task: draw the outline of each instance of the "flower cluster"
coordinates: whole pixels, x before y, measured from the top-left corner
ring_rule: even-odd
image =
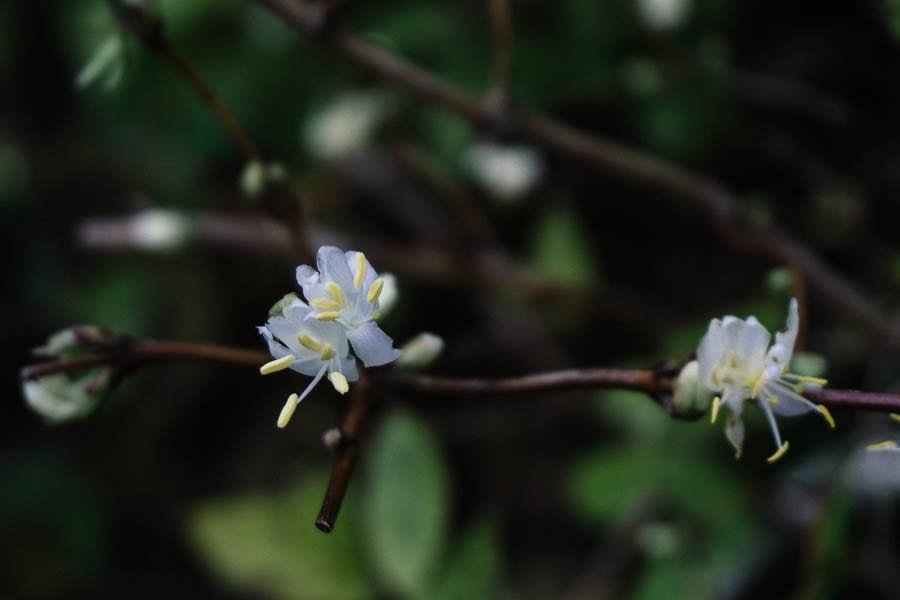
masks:
[[[732,316],[712,320],[697,352],[700,380],[703,386],[719,394],[713,400],[711,419],[715,423],[719,409],[723,406],[729,410],[725,430],[726,436],[735,448],[737,457],[741,455],[745,429],[741,416],[745,402],[754,401],[766,416],[776,444],[776,452],[767,460],[774,463],[788,451],[789,443],[782,441],[774,415],[793,416],[809,412],[818,413],[833,429],[834,421],[826,407],[814,404],[799,394],[806,387],[819,387],[827,383],[824,379],[801,376],[789,373],[787,369],[791,359],[799,327],[797,300],[791,299],[786,331],[776,333],[774,344],[769,348],[770,332],[752,315],[745,320]]]
[[[274,360],[262,366],[260,372],[265,375],[289,368],[314,378],[301,394],[291,394],[278,419],[279,429],[286,426],[298,404],[325,375],[340,394],[348,392],[349,384],[358,378],[356,362],[351,352],[367,367],[380,366],[394,361],[400,354],[393,346],[392,339],[385,334],[375,321],[380,311],[380,298],[386,282],[371,266],[363,253],[352,251],[346,253],[335,247],[320,247],[317,256],[317,269],[304,265],[297,267],[296,276],[307,303],[294,295],[287,296],[273,308],[266,324],[257,328],[267,343]]]

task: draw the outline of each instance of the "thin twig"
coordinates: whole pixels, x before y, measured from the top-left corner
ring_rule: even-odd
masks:
[[[494,77],[492,87],[489,92],[488,97],[489,106],[502,116],[510,109],[512,97],[511,92],[513,35],[510,0],[489,0],[491,22],[494,40],[495,52]]]
[[[747,219],[736,197],[715,181],[599,137],[585,134],[540,114],[520,113],[514,120],[519,135],[550,150],[601,171],[667,193],[704,213],[724,242],[742,252],[752,252],[797,269],[804,274],[811,288],[834,308],[844,312],[871,335],[887,341],[895,347],[900,347],[900,333],[853,284],[833,270],[804,246],[777,228]],[[496,124],[497,115],[488,107],[445,81],[345,32],[335,31],[318,39],[327,46],[350,61],[392,82],[425,100],[459,115],[478,125]],[[314,10],[302,0],[256,0],[299,30],[310,33],[314,27]]]
[[[359,450],[359,440],[368,421],[370,413],[375,403],[375,391],[365,371],[360,368],[360,377],[354,387],[350,406],[340,430],[340,435],[329,481],[319,514],[315,523],[316,527],[329,534],[333,529],[357,459]]]

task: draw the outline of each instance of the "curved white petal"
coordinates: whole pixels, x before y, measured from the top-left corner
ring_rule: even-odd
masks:
[[[265,326],[258,326],[257,329],[258,333],[263,337],[267,344],[270,354],[276,359],[282,358],[288,354],[291,354],[290,350],[280,342],[275,340],[271,331]]]
[[[740,456],[742,452],[742,447],[745,436],[745,429],[743,421],[740,417],[734,417],[730,416],[725,428],[726,437],[736,450],[736,456]]]
[[[710,390],[717,391],[722,389],[712,381],[712,371],[720,362],[725,349],[722,337],[722,321],[715,319],[711,321],[706,334],[702,338],[697,351],[697,358],[701,383]]]
[[[766,351],[771,337],[768,331],[756,318],[751,316],[746,321],[744,326],[738,333],[737,342],[734,349],[736,353],[738,362],[748,375],[752,375],[763,369],[766,356]]]
[[[354,351],[366,367],[379,366],[389,363],[398,358],[400,354],[399,350],[393,348],[391,338],[385,334],[375,322],[368,322],[349,333],[349,339]]]
[[[317,267],[323,281],[330,281],[338,284],[345,292],[353,289],[353,275],[344,252],[338,248],[333,246],[322,246],[317,253]]]
[[[300,286],[307,301],[311,301],[314,297],[314,286],[319,285],[320,277],[319,272],[307,265],[299,265],[296,270],[296,277],[298,285]]]
[[[788,387],[782,384],[775,382],[767,382],[762,388],[760,399],[768,401],[769,398],[775,398],[776,402],[774,404],[767,402],[771,407],[772,412],[781,416],[794,416],[811,412],[820,412],[817,406]]]
[[[349,382],[354,382],[358,380],[359,376],[355,358],[349,354],[340,359],[340,370]]]

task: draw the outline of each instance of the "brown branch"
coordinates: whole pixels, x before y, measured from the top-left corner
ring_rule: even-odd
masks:
[[[844,312],[871,335],[887,341],[895,347],[900,347],[900,332],[896,326],[884,318],[859,290],[802,245],[774,227],[754,222],[745,216],[737,198],[714,181],[602,138],[585,134],[540,114],[520,113],[513,121],[518,134],[536,144],[595,169],[671,195],[687,205],[704,212],[722,239],[738,251],[755,253],[803,272],[812,289],[834,308]],[[477,125],[497,124],[497,115],[487,106],[443,80],[345,32],[335,31],[319,38],[325,45],[355,64],[388,80],[427,101],[457,114]],[[315,32],[314,10],[302,0],[256,0],[303,32]]]
[[[490,14],[494,39],[495,53],[494,80],[488,96],[488,104],[501,118],[509,111],[512,98],[511,93],[512,63],[513,35],[510,0],[489,0]]]
[[[241,366],[257,367],[272,359],[268,352],[217,345],[183,341],[142,340],[122,344],[115,349],[64,359],[46,361],[23,367],[20,371],[20,379],[25,380],[34,379],[49,375],[98,366],[114,366],[126,368],[133,368],[154,362],[184,360],[195,360],[231,364]]]
[[[556,371],[508,378],[490,379],[472,378],[468,379],[437,377],[427,375],[393,374],[384,378],[387,384],[397,389],[418,392],[431,396],[458,395],[496,395],[559,390],[593,388],[591,389],[611,388],[641,391],[651,394],[671,391],[671,382],[662,385],[654,369],[623,369],[588,368]]]
[[[365,371],[360,367],[360,377],[354,387],[350,407],[340,428],[340,435],[329,481],[319,514],[315,523],[316,527],[326,533],[330,533],[333,529],[357,459],[359,450],[359,441],[376,400],[375,391]]]

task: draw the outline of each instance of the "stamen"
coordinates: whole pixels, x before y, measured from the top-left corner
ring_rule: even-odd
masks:
[[[831,429],[835,429],[836,425],[835,421],[829,410],[823,404],[818,404],[817,407],[829,425]]]
[[[283,408],[282,409],[277,422],[277,428],[283,429],[288,424],[294,413],[296,408],[299,403],[298,396],[296,393],[292,393],[288,398]]]
[[[893,449],[897,447],[897,443],[889,440],[878,443],[867,445],[867,450],[871,452],[887,450]]]
[[[337,311],[328,311],[326,312],[319,313],[316,315],[316,319],[322,321],[332,321],[341,317],[341,313]]]
[[[323,310],[330,311],[337,310],[343,306],[336,301],[320,298],[311,301],[311,305],[316,308]]]
[[[766,380],[765,374],[760,373],[755,382],[752,388],[751,395],[751,399],[755,399],[758,395],[762,387]]]
[[[333,282],[327,282],[325,286],[337,305],[339,305],[335,308],[339,308],[345,306],[346,300],[342,289],[337,283]]]
[[[370,304],[374,304],[378,299],[382,291],[384,284],[384,279],[380,278],[375,279],[370,287],[367,297],[367,299]]]
[[[731,350],[729,354],[729,362],[731,367],[733,368],[737,368],[737,359],[735,351]]]
[[[326,343],[322,345],[321,353],[320,354],[321,360],[325,361],[333,359],[334,354],[334,350],[331,344]]]
[[[767,462],[771,464],[781,459],[785,455],[789,448],[789,442],[785,441],[784,443],[774,454],[767,458]]]
[[[711,424],[715,424],[721,404],[721,398],[718,396],[714,397],[712,402],[711,417]]]
[[[361,251],[356,254],[357,272],[354,281],[355,288],[361,288],[365,279],[367,272],[367,264],[365,256]]]
[[[307,334],[303,333],[298,336],[298,340],[302,346],[314,352],[321,352],[323,348],[322,344]]]
[[[295,361],[295,357],[291,353],[278,359],[268,362],[260,367],[260,372],[262,375],[266,375],[286,369]]]
[[[331,383],[336,391],[341,394],[345,394],[349,389],[349,384],[346,378],[342,373],[336,371],[329,374],[328,378]]]
[[[767,399],[767,402],[772,406],[777,406],[779,403],[778,397],[772,396]]]
[[[900,422],[900,414],[896,413],[891,413],[889,417],[895,421]]]

